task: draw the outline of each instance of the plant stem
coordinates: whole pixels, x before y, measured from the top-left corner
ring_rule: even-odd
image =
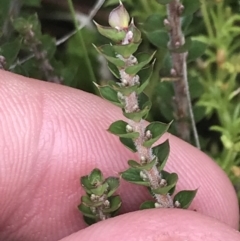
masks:
[[[146,139],[146,131],[144,121],[143,119],[138,122],[131,120],[128,121],[129,125],[133,128],[133,131],[139,133],[139,137],[134,140],[135,145],[140,158],[140,163],[143,164],[153,161],[155,157],[152,152],[152,148],[145,147],[143,144]],[[127,83],[128,86],[133,86],[137,84],[139,80],[139,76],[137,75],[133,76],[126,73],[125,71],[127,67],[137,64],[137,60],[134,56],[130,56],[127,60],[121,56],[120,58],[125,62],[124,68],[120,70],[120,79],[123,85]],[[142,173],[145,178],[149,181],[151,190],[157,189],[164,186],[164,183],[161,174],[158,170],[156,163],[149,171],[145,170]],[[137,93],[135,91],[127,96],[123,96],[124,102],[125,104],[124,109],[126,113],[138,112],[140,108],[139,106]],[[155,194],[154,197],[157,202],[156,208],[157,207],[169,208],[174,207],[172,197],[168,194],[163,195],[161,194]],[[129,39],[128,32],[125,38],[122,42],[123,45],[128,44]]]
[[[81,48],[82,46],[82,49],[88,70],[91,80],[91,81],[96,83],[97,81],[93,70],[92,67],[91,63],[87,50],[84,40],[81,30],[79,30],[79,24],[76,18],[76,16],[74,8],[72,1],[73,0],[66,0],[68,1],[68,5],[72,16],[75,28],[79,37]]]
[[[186,65],[187,52],[181,53],[177,53],[171,52],[172,64],[172,68],[171,73],[173,77],[178,77],[178,80],[173,82],[173,84],[175,95],[174,99],[175,103],[175,111],[177,120],[176,123],[176,127],[178,135],[185,141],[190,142],[190,135],[191,133],[189,123],[189,117],[191,122],[193,134],[197,148],[201,149],[200,148],[200,144],[193,112],[192,107],[191,100],[188,83],[187,74],[187,63]],[[169,32],[170,42],[170,49],[177,49],[185,43],[185,38],[182,32],[181,27],[181,17],[180,19],[182,3],[178,0],[174,0],[167,4],[168,21],[171,28]]]

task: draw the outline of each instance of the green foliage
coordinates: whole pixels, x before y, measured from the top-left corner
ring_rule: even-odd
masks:
[[[113,195],[119,187],[119,179],[115,177],[109,177],[105,179],[102,173],[99,169],[94,169],[89,175],[81,177],[81,184],[87,194],[81,197],[81,204],[78,206],[79,210],[83,213],[85,222],[90,225],[101,220],[114,216],[121,207],[121,198],[117,195]]]

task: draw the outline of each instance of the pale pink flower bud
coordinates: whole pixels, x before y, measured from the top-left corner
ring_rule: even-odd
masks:
[[[109,17],[108,22],[109,20],[109,25],[114,28],[119,29],[124,29],[128,28],[130,19],[130,17],[127,11],[123,5],[121,1],[120,0],[120,5],[116,8],[111,11]]]

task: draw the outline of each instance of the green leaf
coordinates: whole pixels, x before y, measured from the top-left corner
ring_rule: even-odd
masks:
[[[130,168],[125,171],[121,173],[120,173],[122,178],[127,181],[132,183],[145,186],[149,187],[150,186],[149,182],[143,181],[142,176],[141,178],[140,173],[141,171],[135,168]]]
[[[85,205],[86,204],[81,203],[78,207],[78,208],[84,215],[85,216],[90,218],[94,218],[95,220],[96,216],[96,215],[92,213],[91,209],[89,209],[91,208]]]
[[[30,7],[40,7],[41,3],[41,0],[23,0],[22,4],[23,4]]]
[[[182,5],[183,3],[184,9],[182,15],[183,16],[185,16],[190,15],[194,13],[199,9],[201,4],[200,1],[201,0],[182,0]]]
[[[164,5],[168,4],[174,0],[157,0],[157,2]]]
[[[118,79],[120,79],[120,74],[118,69],[115,65],[110,62],[108,62],[108,67],[112,74]]]
[[[140,210],[146,209],[150,209],[155,208],[155,202],[153,201],[146,201],[142,203],[140,207]]]
[[[94,218],[88,218],[90,217],[83,216],[83,218],[86,224],[90,225],[89,226],[96,223],[97,222],[96,218],[92,219]]]
[[[95,168],[90,174],[88,178],[89,181],[92,186],[97,185],[103,182],[104,180],[103,174],[102,173],[100,169]]]
[[[188,63],[203,55],[207,47],[208,46],[204,43],[197,40],[193,40],[190,48],[188,53],[187,60]]]
[[[153,68],[154,64],[152,64],[152,65],[139,71],[138,73],[140,84],[140,85],[137,89],[137,94],[138,94],[142,93],[149,83],[149,81],[153,71]]]
[[[108,183],[108,190],[107,197],[108,197],[112,196],[115,193],[118,188],[120,184],[120,182],[119,178],[115,177],[109,177],[106,180],[107,185]]]
[[[177,53],[181,53],[188,52],[190,50],[192,42],[191,38],[187,38],[185,41],[185,43],[183,45],[176,49],[170,49],[171,52]]]
[[[187,16],[183,16],[181,19],[181,26],[184,33],[186,33],[188,29],[188,28],[191,23],[193,19],[193,15],[189,15]]]
[[[82,196],[81,199],[81,203],[83,203],[85,205],[89,207],[98,207],[102,205],[103,203],[103,201],[96,202],[95,200],[94,202],[88,197],[90,196]]]
[[[121,199],[119,195],[115,195],[117,196],[112,196],[108,198],[109,203],[110,201],[110,206],[109,208],[105,208],[103,211],[104,214],[106,214],[114,212],[120,208],[122,203]]]
[[[166,133],[169,128],[171,124],[172,123],[167,124],[160,122],[153,122],[147,126],[145,132],[150,131],[152,137],[148,140],[143,143],[143,146],[150,148],[164,133]]]
[[[143,30],[147,33],[159,30],[160,29],[161,29],[165,28],[164,23],[165,15],[164,17],[159,14],[151,14],[144,23],[143,26]]]
[[[135,145],[132,139],[128,138],[124,138],[120,137],[119,140],[120,138],[120,142],[130,150],[133,152],[137,152]]]
[[[152,60],[156,52],[155,52],[151,55],[150,55],[147,53],[141,53],[138,55],[136,57],[138,61],[138,64],[131,66],[127,67],[125,71],[127,74],[131,75],[135,75],[145,66]]]
[[[114,47],[108,44],[98,47],[95,47],[97,46],[93,45],[96,50],[101,54],[110,62],[117,66],[119,68],[120,68],[124,67],[125,63],[124,61],[116,57],[116,54],[113,48]]]
[[[16,59],[20,50],[22,42],[22,40],[21,38],[17,38],[13,40],[14,41],[4,43],[0,48],[0,55],[4,56],[6,60],[7,66],[10,66]]]
[[[138,48],[139,44],[140,46],[141,41],[137,42],[139,43],[131,43],[124,45],[113,45],[113,47],[116,52],[117,53],[121,55],[125,58],[129,58],[133,53],[135,53]]]
[[[110,39],[115,42],[120,42],[125,38],[126,34],[127,33],[123,30],[119,30],[115,28],[102,26],[95,22],[94,22],[97,28],[99,33],[104,36]]]
[[[113,83],[110,84],[111,87],[118,92],[122,93],[125,96],[129,96],[130,94],[138,89],[139,85],[135,84],[137,85],[129,86],[122,86],[117,83],[117,84],[113,82]]]
[[[160,144],[159,145],[152,148],[153,153],[158,159],[159,166],[158,169],[160,171],[162,171],[167,161],[170,151],[170,149],[169,140],[166,140],[166,141]]]
[[[97,196],[101,196],[105,193],[107,193],[108,189],[108,185],[107,183],[103,183],[103,184],[91,189],[90,188],[91,193],[97,195]]]
[[[131,31],[133,34],[133,39],[131,41],[134,43],[140,43],[141,41],[141,31],[135,26],[133,20],[128,27],[128,31]]]
[[[93,187],[90,182],[88,178],[88,176],[82,176],[80,180],[81,184],[88,194],[89,192],[90,194],[90,189]]]
[[[133,160],[129,160],[128,163],[130,167],[139,169],[140,170],[147,170],[147,171],[151,170],[154,165],[156,165],[157,160],[155,157],[151,162],[143,164],[141,164]]]
[[[174,204],[177,200],[180,204],[180,208],[187,209],[189,207],[197,192],[197,188],[196,190],[186,190],[178,192],[174,197],[173,202],[174,200]]]
[[[139,134],[138,132],[127,132],[127,127],[129,124],[127,122],[120,120],[118,121],[117,121],[111,124],[108,130],[111,133],[120,137],[129,138],[136,138],[140,135]]]
[[[178,179],[178,175],[176,173],[172,173],[168,175],[167,175],[166,179],[167,183],[167,186],[156,189],[152,189],[152,192],[156,194],[160,194],[165,195],[173,188],[174,188],[176,184]]]
[[[165,30],[157,30],[155,31],[146,33],[146,35],[148,39],[152,44],[158,48],[162,48],[166,49],[168,48],[169,36],[167,31]]]
[[[109,101],[115,105],[121,107],[123,107],[123,105],[120,101],[118,97],[117,91],[113,90],[110,86],[100,86],[96,84],[95,84],[99,90],[100,93],[103,98]]]

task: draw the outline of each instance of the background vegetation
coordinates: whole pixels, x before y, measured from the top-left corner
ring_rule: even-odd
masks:
[[[95,82],[101,85],[114,78],[108,69],[106,61],[101,57],[93,47],[92,43],[98,46],[105,44],[108,40],[98,34],[91,20],[91,12],[97,1],[45,0],[0,0],[0,68],[24,75],[73,87],[99,95],[93,84]],[[201,146],[201,150],[211,156],[223,169],[232,181],[240,199],[240,40],[240,0],[201,0],[200,8],[196,11],[191,19],[185,19],[184,31],[185,37],[191,36],[197,46],[198,51],[195,56],[190,55],[188,60],[188,74],[189,86],[195,119]],[[169,122],[177,117],[173,107],[174,98],[173,81],[169,74],[168,51],[163,46],[164,38],[159,38],[160,22],[166,14],[166,7],[155,0],[141,0],[137,1],[131,0],[122,0],[125,6],[133,17],[136,24],[144,33],[140,50],[150,52],[156,50],[156,62],[150,85],[146,92],[153,102],[153,106],[148,119]],[[106,25],[109,11],[118,4],[118,0],[106,0],[94,18],[99,24]],[[85,26],[65,41],[59,41],[77,28],[80,24]],[[170,131],[174,134],[179,135],[173,125]],[[192,136],[190,142],[194,144],[194,140]]]

